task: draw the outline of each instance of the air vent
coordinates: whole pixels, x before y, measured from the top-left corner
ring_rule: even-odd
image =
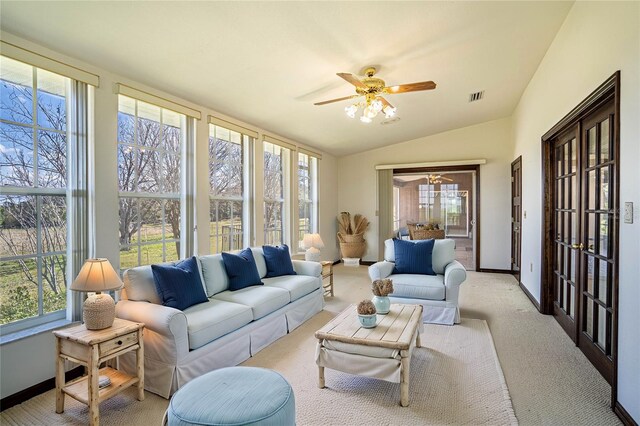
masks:
[[[397,117],[397,116],[390,119],[385,120],[380,122],[381,125],[386,125],[395,123],[399,121],[400,121],[400,117]]]
[[[484,95],[484,89],[483,91],[480,91],[473,93],[472,92],[469,96],[469,102],[474,102],[483,99]]]

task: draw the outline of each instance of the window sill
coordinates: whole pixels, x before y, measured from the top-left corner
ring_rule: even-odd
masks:
[[[30,337],[72,325],[80,324],[77,322],[71,321],[64,319],[53,321],[23,330],[1,335],[0,338],[0,346]]]

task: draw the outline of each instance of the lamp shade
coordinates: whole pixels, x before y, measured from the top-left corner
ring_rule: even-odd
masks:
[[[87,292],[102,292],[121,289],[124,284],[114,269],[108,259],[104,258],[99,258],[95,259],[87,259],[70,288],[71,290]]]
[[[319,249],[324,248],[324,244],[319,234],[315,233],[313,234],[305,234],[303,238],[303,242],[304,246],[306,249],[313,248]]]

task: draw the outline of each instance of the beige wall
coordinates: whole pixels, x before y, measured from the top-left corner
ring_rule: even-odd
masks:
[[[481,216],[480,241],[481,268],[510,269],[510,164],[513,159],[511,124],[510,117],[450,131],[344,157],[338,159],[339,186],[338,191],[338,210],[364,214],[372,222],[365,236],[367,243],[367,251],[363,257],[364,260],[373,261],[378,259],[376,175],[375,165],[387,164],[486,159],[486,164],[480,166],[480,212]]]
[[[522,206],[527,215],[522,224],[522,282],[539,301],[540,295],[541,229],[541,136],[617,70],[621,70],[620,137],[620,202],[634,202],[635,215],[633,224],[620,223],[619,290],[619,354],[618,399],[636,421],[640,421],[640,399],[637,394],[640,387],[640,333],[637,328],[640,321],[640,287],[637,282],[640,272],[640,171],[640,2],[576,2],[523,95],[514,114],[515,156],[523,155],[523,195]]]
[[[115,83],[123,83],[147,92],[201,111],[203,119],[196,122],[196,195],[197,253],[207,255],[209,248],[208,150],[208,132],[207,115],[213,115],[254,130],[261,134],[267,131],[232,118],[204,106],[195,104],[152,87],[146,86],[114,73],[61,54],[2,31],[2,39],[37,53],[80,68],[100,76],[100,87],[95,90],[93,115],[95,126],[95,135],[92,173],[95,180],[95,190],[91,196],[95,203],[94,234],[95,246],[94,256],[108,258],[117,270],[119,263],[117,163],[117,118],[118,98],[114,90]],[[0,369],[0,397],[3,398],[54,376],[52,335],[46,332],[9,343],[2,346]],[[335,217],[337,210],[337,159],[331,155],[323,153],[319,164],[320,190],[319,227],[323,240],[329,243],[322,253],[323,259],[338,259],[338,250],[332,243],[335,237]],[[259,161],[262,157],[262,144],[256,143],[255,179],[256,199],[261,200],[254,205],[256,231],[254,244],[261,245],[263,237],[262,226],[262,169]],[[27,354],[31,360],[28,364],[14,362]],[[31,365],[28,369],[18,368],[19,365]]]

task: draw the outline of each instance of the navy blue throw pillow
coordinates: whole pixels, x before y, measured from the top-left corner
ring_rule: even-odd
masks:
[[[235,291],[251,286],[258,285],[262,285],[253,254],[250,248],[246,248],[237,254],[233,254],[225,252],[221,253],[226,272],[229,279],[229,291]]]
[[[194,305],[208,301],[201,280],[197,262],[195,257],[180,261],[173,265],[151,265],[153,275],[156,288],[163,305],[182,310]]]
[[[415,274],[436,275],[432,267],[432,254],[435,241],[433,239],[412,241],[394,239],[395,265],[393,272],[395,274]]]
[[[262,245],[263,253],[267,269],[266,278],[276,277],[286,275],[298,275],[294,270],[290,255],[288,246],[284,244],[281,246],[276,246]]]

